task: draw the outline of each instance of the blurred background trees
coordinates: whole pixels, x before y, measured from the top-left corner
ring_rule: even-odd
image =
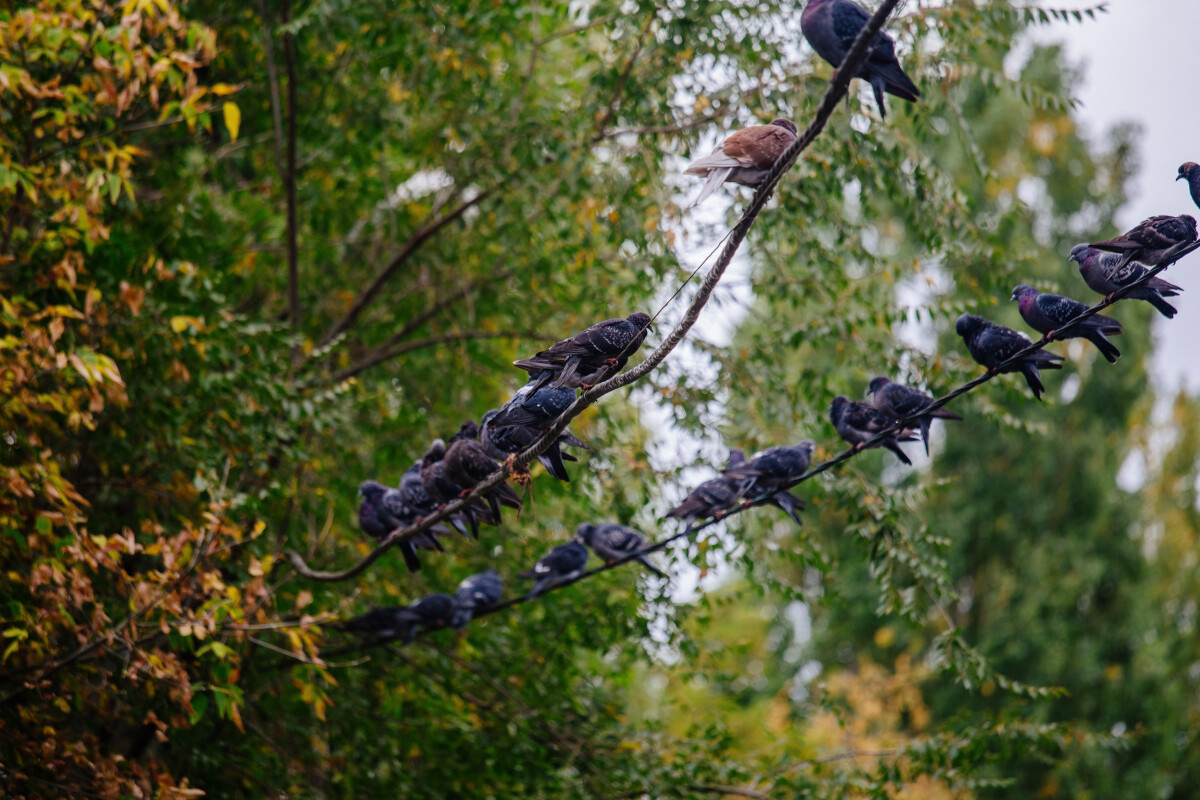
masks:
[[[572,428],[596,447],[561,485],[536,472],[531,504],[473,548],[457,542],[413,576],[391,555],[349,585],[300,581],[280,558],[291,547],[319,565],[347,565],[370,548],[354,522],[355,488],[366,477],[393,483],[433,439],[504,401],[523,379],[509,361],[604,317],[657,310],[720,237],[739,204],[683,214],[695,185],[677,175],[686,155],[709,151],[724,131],[781,116],[808,121],[831,76],[802,43],[792,3],[264,3],[48,0],[0,12],[0,220],[3,633],[0,765],[12,796],[710,796],[734,789],[748,796],[1183,796],[1196,779],[1197,408],[1191,397],[1157,398],[1146,377],[1151,309],[1120,303],[1122,361],[1111,367],[1079,343],[1052,346],[1070,359],[1043,405],[1006,377],[955,405],[964,416],[911,471],[874,451],[802,487],[810,502],[803,530],[766,510],[743,515],[703,542],[672,551],[672,587],[625,568],[414,646],[362,650],[327,623],[377,605],[402,604],[494,564],[518,593],[517,574],[584,520],[615,519],[658,536],[662,510],[727,452],[813,437],[820,457],[840,451],[826,412],[834,394],[861,395],[872,375],[888,373],[942,392],[977,373],[948,324],[965,308],[1022,328],[1007,295],[1021,281],[1088,299],[1065,255],[1073,242],[1108,233],[1136,158],[1136,128],[1115,129],[1103,143],[1081,138],[1069,94],[1078,77],[1055,48],[1030,46],[1026,27],[1075,21],[983,1],[907,7],[889,26],[924,97],[881,124],[857,95],[785,179],[693,344],[641,387],[592,408]],[[660,316],[659,337],[683,303]]]

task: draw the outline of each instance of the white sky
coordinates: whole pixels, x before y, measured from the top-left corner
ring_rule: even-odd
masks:
[[[1096,142],[1116,122],[1131,120],[1140,123],[1144,133],[1139,143],[1140,171],[1133,183],[1131,201],[1116,219],[1124,231],[1151,214],[1200,214],[1190,198],[1184,181],[1175,182],[1178,166],[1185,161],[1200,161],[1200,48],[1195,40],[1200,28],[1200,0],[1108,0],[1109,13],[1099,15],[1096,22],[1046,27],[1039,39],[1064,42],[1070,62],[1084,67],[1085,82],[1078,95],[1084,106],[1077,113]],[[1200,354],[1191,348],[1200,338],[1200,256],[1193,255],[1171,268],[1163,277],[1187,290],[1171,301],[1180,311],[1172,321],[1156,316],[1155,329],[1156,349],[1152,365],[1152,374],[1161,389],[1171,394],[1184,384],[1192,394],[1200,391]],[[1087,4],[1054,3],[1055,7]]]

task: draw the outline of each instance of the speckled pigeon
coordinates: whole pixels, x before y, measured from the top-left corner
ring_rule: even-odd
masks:
[[[766,125],[751,126],[732,134],[713,150],[712,154],[698,159],[687,166],[685,174],[708,176],[701,191],[690,207],[695,207],[712,195],[721,184],[727,181],[755,188],[759,186],[784,151],[797,137],[797,126],[788,119],[779,118]]]
[[[552,377],[539,372],[532,374],[527,382],[502,409],[484,414],[481,441],[489,455],[500,460],[504,460],[527,448],[571,406],[576,398],[575,390],[567,387],[557,388],[551,386],[535,389],[537,385]],[[576,457],[561,452],[560,446],[564,444],[587,449],[591,449],[565,429],[555,444],[537,458],[552,475],[560,480],[569,481],[564,460],[576,461]]]
[[[1179,168],[1176,180],[1187,180],[1191,197],[1196,205],[1200,208],[1200,164],[1188,161],[1182,164]]]
[[[446,451],[443,460],[445,477],[462,487],[459,495],[465,495],[478,484],[500,471],[500,467],[475,438],[478,428],[474,421],[468,421],[463,426],[453,442]],[[505,483],[500,483],[483,495],[493,515],[497,520],[501,519],[501,504],[518,510],[522,507],[521,498]]]
[[[558,343],[528,359],[516,361],[514,365],[530,373],[545,372],[533,391],[541,388],[555,378],[554,387],[587,388],[620,371],[645,340],[651,318],[643,312],[635,312],[627,317],[604,320]]]
[[[1078,263],[1079,271],[1085,282],[1092,290],[1110,299],[1114,293],[1144,277],[1149,270],[1134,260],[1121,264],[1122,256],[1098,250],[1083,243],[1073,246],[1069,259]],[[1125,299],[1135,299],[1150,302],[1164,317],[1173,318],[1178,310],[1163,298],[1177,296],[1183,288],[1155,276],[1126,295]]]
[[[1022,284],[1013,289],[1011,300],[1017,302],[1021,316],[1030,327],[1052,339],[1085,338],[1092,342],[1110,363],[1115,363],[1121,354],[1117,347],[1106,338],[1106,334],[1115,335],[1123,333],[1123,326],[1114,319],[1100,315],[1094,315],[1060,336],[1055,336],[1056,331],[1073,318],[1078,316],[1087,310],[1087,306],[1075,300],[1054,294],[1042,293],[1030,286]]]
[[[861,401],[850,401],[847,397],[839,395],[833,401],[830,408],[830,419],[841,438],[852,446],[856,452],[862,450],[865,443],[884,430],[895,425],[897,420],[879,411],[873,406]],[[898,442],[907,441],[915,441],[917,437],[907,428],[878,441],[871,447],[883,447],[894,453],[903,464],[911,465],[911,461],[900,447]]]
[[[455,606],[455,599],[446,594],[432,594],[418,600],[408,606],[376,608],[343,624],[342,629],[376,640],[390,640],[399,638],[405,644],[412,642],[420,628],[431,630],[447,626],[451,621]]]
[[[375,481],[369,480],[360,484],[359,495],[362,499],[358,511],[359,528],[381,544],[394,531],[407,527],[406,514],[399,491],[390,489]],[[422,567],[414,548],[419,544],[442,550],[434,532],[424,532],[413,539],[399,543],[397,547],[400,551],[410,572],[419,571]]]
[[[607,564],[611,564],[643,550],[646,546],[644,538],[641,534],[629,527],[614,523],[605,523],[599,524],[583,523],[577,527],[576,540],[588,546]],[[665,574],[654,566],[644,554],[633,559],[640,563],[657,576],[666,578]]]
[[[531,570],[521,573],[519,577],[537,580],[528,596],[529,600],[535,598],[549,585],[573,580],[581,575],[585,570],[589,555],[587,548],[576,540],[557,546],[539,560]]]
[[[731,466],[726,469],[724,475],[742,480],[740,492],[746,499],[752,501],[770,495],[772,504],[782,509],[799,524],[803,524],[799,514],[805,507],[803,500],[788,492],[785,487],[803,475],[809,467],[814,444],[811,440],[804,440],[794,446],[779,446],[768,448],[756,454],[746,463],[740,450],[731,451]],[[740,463],[734,464],[735,456]]]
[[[872,394],[875,408],[888,416],[898,420],[910,418],[934,402],[932,396],[920,390],[896,383],[883,376],[877,376],[870,381],[867,393]],[[962,420],[962,417],[944,408],[940,408],[916,418],[926,455],[929,454],[928,442],[932,418],[947,420]]]
[[[1187,214],[1178,216],[1158,215],[1147,218],[1125,234],[1105,241],[1091,243],[1091,247],[1122,255],[1117,267],[1123,266],[1131,261],[1137,261],[1151,268],[1172,260],[1179,248],[1197,240],[1197,228],[1195,219]]]
[[[970,353],[976,362],[988,368],[989,372],[993,372],[1003,363],[1031,344],[1029,339],[1013,329],[999,325],[977,315],[965,313],[956,320],[956,331],[963,339]],[[1006,373],[1022,373],[1036,398],[1040,400],[1045,389],[1040,379],[1039,369],[1061,369],[1063,358],[1043,350],[1035,350],[999,371]]]
[[[457,587],[455,598],[456,605],[452,616],[451,627],[457,630],[462,629],[474,618],[476,611],[488,608],[499,601],[503,593],[503,582],[494,568],[465,578]]]
[[[682,503],[668,512],[666,516],[685,520],[685,533],[690,531],[697,519],[710,517],[719,518],[728,510],[738,503],[742,495],[745,479],[728,475],[728,469],[744,462],[744,456],[740,450],[731,450],[727,471],[717,477],[704,482],[691,491]]]
[[[801,15],[802,33],[816,52],[834,67],[839,67],[860,31],[872,16],[863,8],[850,0],[809,0]],[[882,118],[886,118],[885,92],[914,103],[921,96],[918,88],[904,72],[895,54],[894,40],[884,31],[880,31],[856,76],[870,82]]]

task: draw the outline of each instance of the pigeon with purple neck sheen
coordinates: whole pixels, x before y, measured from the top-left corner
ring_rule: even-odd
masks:
[[[1172,260],[1181,248],[1195,241],[1197,237],[1196,219],[1187,214],[1178,216],[1158,215],[1147,218],[1125,234],[1108,240],[1090,243],[1092,248],[1120,254],[1121,258],[1117,267],[1123,266],[1131,261],[1137,261],[1149,267],[1155,267]]]
[[[1191,197],[1196,205],[1200,208],[1200,164],[1188,161],[1182,164],[1179,168],[1176,180],[1187,180]]]
[[[450,624],[455,607],[455,599],[446,594],[432,594],[419,599],[408,606],[375,608],[342,624],[341,629],[378,641],[398,639],[405,645],[415,639],[420,629],[432,630],[444,627]]]
[[[1056,335],[1058,330],[1070,320],[1085,312],[1088,307],[1082,303],[1062,296],[1040,292],[1031,286],[1021,284],[1013,289],[1011,300],[1017,302],[1020,315],[1030,327],[1052,339],[1084,338],[1092,342],[1110,363],[1115,363],[1120,356],[1120,351],[1105,336],[1124,333],[1122,325],[1114,319],[1097,314],[1087,318],[1064,334]]]
[[[1013,329],[996,324],[980,316],[965,313],[956,320],[956,331],[963,339],[973,359],[993,373],[1003,363],[1032,344],[1029,339]],[[1036,350],[1026,354],[1016,361],[998,371],[1005,373],[1022,373],[1038,401],[1045,389],[1040,379],[1039,368],[1050,369],[1061,369],[1063,358],[1043,350]]]
[[[728,475],[728,469],[744,462],[744,454],[739,450],[732,450],[726,472],[715,478],[705,481],[691,491],[681,504],[667,512],[667,517],[683,519],[685,523],[685,533],[690,532],[697,519],[710,517],[718,519],[727,511],[738,503],[743,493],[744,478]]]
[[[1069,260],[1077,262],[1080,274],[1089,288],[1110,300],[1113,294],[1129,285],[1142,279],[1149,270],[1135,260],[1121,264],[1122,256],[1098,250],[1084,243],[1073,246]],[[1164,317],[1173,318],[1178,310],[1163,298],[1177,296],[1183,289],[1155,275],[1123,298],[1141,300],[1151,303]]]
[[[544,373],[534,390],[540,389],[552,380],[555,388],[587,388],[620,371],[645,340],[651,317],[643,312],[635,312],[627,317],[604,320],[538,353],[532,358],[515,361],[514,365],[531,373]]]
[[[804,501],[788,491],[786,487],[804,474],[810,465],[814,445],[811,440],[804,440],[793,446],[777,446],[768,448],[755,454],[750,461],[745,461],[741,450],[731,451],[730,464],[724,475],[741,480],[740,493],[749,502],[770,496],[770,503],[782,509],[799,524],[803,524],[800,513],[805,507]]]
[[[452,616],[451,627],[458,631],[474,618],[477,611],[485,609],[497,603],[503,594],[503,583],[495,569],[491,569],[465,578],[458,586],[455,595],[455,608]]]
[[[710,155],[697,159],[687,166],[685,174],[703,175],[707,178],[699,194],[689,207],[695,207],[711,196],[723,182],[731,182],[757,189],[781,155],[797,137],[797,127],[791,120],[779,118],[766,125],[757,125],[735,132],[718,145]]]
[[[912,418],[934,402],[934,397],[917,389],[893,382],[886,377],[878,376],[871,380],[868,387],[868,393],[873,395],[873,402],[876,409],[897,420]],[[939,408],[915,418],[927,456],[929,452],[929,435],[932,418],[947,420],[962,420],[962,417],[944,408]]]
[[[638,553],[646,547],[645,539],[641,534],[629,527],[614,523],[605,523],[599,524],[583,523],[578,526],[576,532],[576,540],[590,547],[607,565]],[[635,559],[654,574],[666,578],[665,574],[654,566],[645,555],[638,555]]]
[[[445,477],[462,487],[460,495],[468,494],[476,485],[502,470],[476,439],[478,427],[473,420],[468,420],[460,429],[443,457]],[[521,498],[505,483],[500,483],[483,495],[493,515],[497,520],[501,519],[501,505],[517,509],[522,507]]]
[[[830,419],[841,438],[853,447],[855,452],[861,451],[867,442],[883,431],[896,425],[898,420],[879,411],[873,406],[861,401],[850,401],[847,397],[839,395],[832,401],[830,409]],[[917,437],[909,429],[902,429],[869,446],[872,447],[883,447],[894,453],[901,462],[911,466],[911,461],[898,442],[915,441]]]
[[[835,67],[839,67],[862,28],[866,25],[871,16],[865,9],[850,0],[809,0],[801,15],[801,31],[818,55]],[[870,46],[868,55],[855,76],[865,80],[871,85],[881,117],[886,119],[885,92],[914,103],[920,96],[920,90],[906,74],[898,62],[892,37],[884,31],[880,32]]]
[[[573,540],[565,544],[557,546],[539,560],[532,569],[520,574],[519,577],[537,580],[528,596],[529,600],[537,597],[547,586],[573,580],[583,574],[589,557],[588,549],[580,542]]]

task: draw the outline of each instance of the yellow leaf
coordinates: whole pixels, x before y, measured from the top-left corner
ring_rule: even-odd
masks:
[[[237,142],[241,119],[241,113],[237,104],[231,101],[226,101],[223,105],[223,115],[226,127],[230,134],[231,142]]]
[[[217,83],[210,87],[210,91],[217,96],[223,96],[232,94],[238,91],[240,87],[224,83]]]
[[[177,334],[185,331],[190,323],[190,318],[186,316],[175,316],[170,319],[170,328]]]

